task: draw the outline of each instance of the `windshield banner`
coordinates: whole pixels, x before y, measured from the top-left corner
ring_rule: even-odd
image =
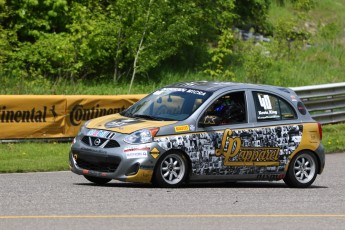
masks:
[[[84,122],[90,119],[103,116],[117,113],[122,111],[142,98],[147,95],[127,95],[105,96],[89,96],[85,95],[71,96],[56,95],[58,96],[46,95],[37,96],[31,95],[0,95],[0,131],[0,140],[48,138],[61,138],[74,137],[77,133]]]

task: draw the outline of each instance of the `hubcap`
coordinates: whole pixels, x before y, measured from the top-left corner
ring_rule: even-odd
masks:
[[[294,166],[294,174],[297,180],[302,183],[307,183],[311,180],[312,180],[316,172],[315,164],[314,160],[310,155],[306,154],[301,154],[296,160]]]
[[[164,159],[161,164],[161,174],[163,178],[167,183],[172,184],[176,184],[180,182],[182,180],[185,173],[185,167],[184,162],[181,156],[176,154],[172,154],[170,155],[169,155],[165,158]]]

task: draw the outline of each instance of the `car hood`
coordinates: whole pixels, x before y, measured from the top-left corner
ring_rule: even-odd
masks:
[[[133,118],[125,117],[119,114],[114,114],[93,119],[87,124],[87,128],[92,129],[97,129],[108,130],[116,132],[128,134],[138,130],[148,128],[161,127],[177,123],[177,121],[159,121],[147,120],[139,118]]]

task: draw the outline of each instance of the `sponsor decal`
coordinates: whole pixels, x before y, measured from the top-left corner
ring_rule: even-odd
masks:
[[[152,149],[150,153],[153,158],[156,159],[159,155],[160,153],[158,149],[157,148],[153,148],[155,149]]]
[[[190,126],[188,125],[183,125],[181,126],[175,126],[174,129],[175,127],[175,132],[185,132],[190,130]]]
[[[280,118],[280,116],[279,116],[277,111],[271,110],[267,111],[258,111],[259,117],[258,115],[258,119],[269,119]]]
[[[120,108],[100,108],[99,104],[90,108],[84,108],[84,106],[79,104],[76,104],[72,109],[69,116],[70,122],[73,126],[78,126],[82,123],[81,122],[89,120],[95,118],[107,115],[114,114],[118,113],[126,109],[125,108],[124,106]]]
[[[148,154],[147,155],[147,151],[129,151],[131,152],[126,152],[125,154],[127,158],[127,159],[142,158],[146,158]]]
[[[82,147],[81,150],[89,152],[96,152],[101,154],[105,154],[108,153],[104,150],[97,150],[89,148]]]
[[[163,88],[162,91],[170,91],[184,92],[197,95],[204,96],[206,95],[206,92],[199,90],[190,89],[182,88]],[[162,92],[161,91],[157,91],[156,95],[158,95]]]
[[[115,139],[116,133],[108,131],[103,130],[91,129],[87,132],[86,136],[87,134],[87,136],[96,137],[110,139]]]
[[[108,128],[116,128],[129,125],[140,123],[144,122],[143,121],[131,119],[118,119],[113,121],[112,121],[105,124],[105,127]]]
[[[276,180],[280,180],[284,178],[285,176],[285,174],[259,174],[258,176],[257,174],[257,179],[260,180],[271,180],[269,181]]]
[[[280,116],[278,113],[278,111],[273,110],[273,108],[270,100],[270,96],[268,95],[264,95],[258,94],[258,99],[261,107],[264,108],[264,111],[258,111],[258,118],[259,120],[266,119],[271,119],[280,118]]]
[[[194,90],[190,89],[185,92],[198,95],[204,96],[207,94],[205,92],[198,90]]]
[[[191,131],[195,131],[195,126],[193,125],[191,125],[189,126]]]
[[[150,147],[146,146],[141,146],[137,147],[132,147],[126,148],[125,147],[124,152],[139,151],[149,151],[150,149]]]
[[[185,92],[188,90],[185,88],[163,88],[162,91],[168,91],[181,92]]]
[[[240,137],[231,137],[233,132],[229,129],[226,129],[224,132],[220,148],[216,150],[216,156],[224,155],[224,165],[227,166],[252,165],[260,166],[269,165],[279,165],[279,161],[278,163],[280,148],[265,148],[257,147],[259,148],[254,147],[248,148],[245,147],[241,148],[241,141]]]
[[[214,124],[219,123],[219,117],[215,116],[207,115],[209,116],[205,116],[204,119],[203,123],[206,125],[216,125]]]
[[[291,100],[293,101],[297,101],[297,98],[293,95],[291,95]]]
[[[286,166],[289,162],[289,157],[295,152],[302,140],[303,125],[281,125],[279,126],[272,126],[256,128],[233,130],[228,129],[208,132],[197,132],[166,136],[156,137],[155,142],[165,151],[172,149],[179,149],[187,154],[191,162],[192,175],[216,175],[259,174],[265,174],[269,175],[274,174],[283,174],[286,170]],[[154,157],[154,149],[149,153]]]
[[[55,119],[58,115],[55,110],[55,105],[54,105],[49,108],[49,110],[47,106],[43,106],[42,108],[35,108],[35,107],[29,110],[7,110],[7,107],[5,106],[0,107],[0,119],[1,123],[22,123],[20,122],[27,123],[45,123],[47,118],[47,115],[52,115]]]
[[[137,146],[139,147],[135,147],[125,148],[124,150],[125,156],[126,154],[127,159],[142,158],[146,158],[148,156],[148,152],[150,149],[150,147],[146,146]]]
[[[268,111],[258,111],[259,115],[273,115],[271,114],[276,115],[278,114],[278,111],[270,110]]]
[[[266,110],[268,110],[272,109],[272,106],[268,95],[258,95],[259,103],[260,101],[260,106],[261,106]]]

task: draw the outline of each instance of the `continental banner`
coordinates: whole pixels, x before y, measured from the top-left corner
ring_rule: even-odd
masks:
[[[0,140],[17,139],[64,138],[75,136],[83,123],[90,119],[98,117],[117,113],[122,111],[146,95],[128,95],[106,96],[88,96],[83,95],[77,96],[56,96],[44,95],[40,96],[28,95],[0,95]]]

